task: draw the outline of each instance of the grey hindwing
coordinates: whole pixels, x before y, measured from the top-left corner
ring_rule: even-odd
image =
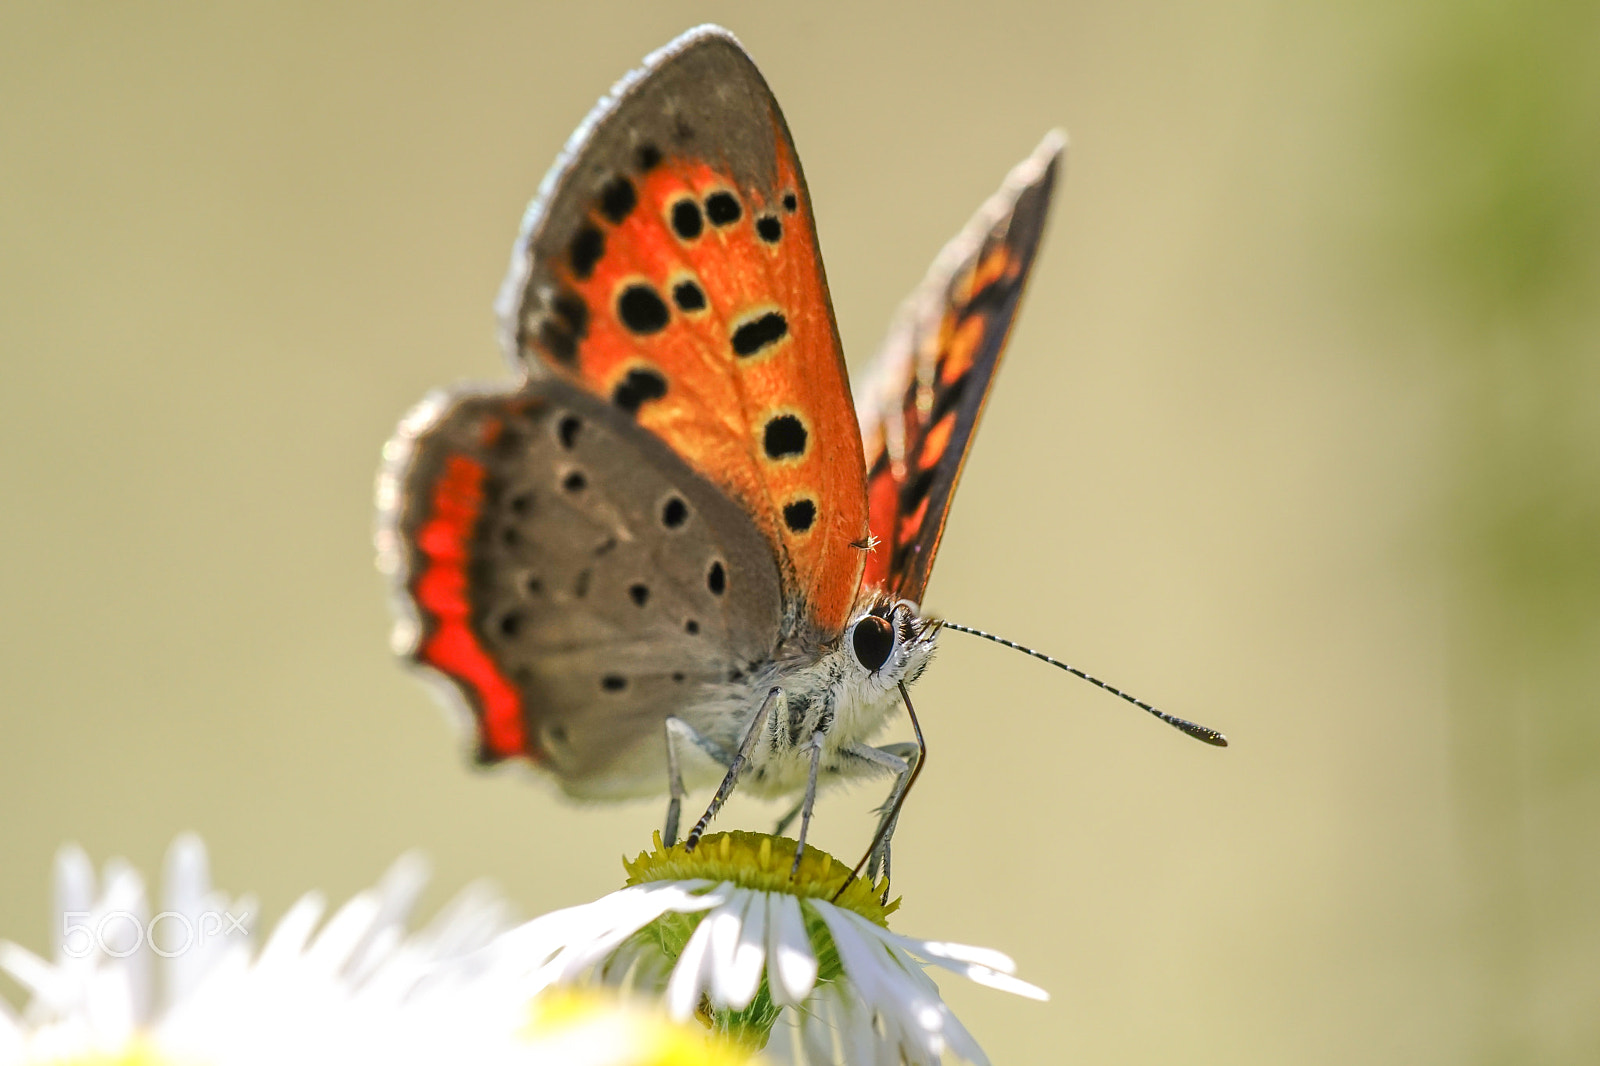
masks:
[[[397,578],[417,624],[411,657],[429,666],[420,651],[435,624],[416,597],[415,579],[428,562],[418,541],[436,483],[452,457],[462,456],[485,469],[481,504],[466,547],[470,631],[522,697],[528,736],[569,793],[596,796],[657,793],[665,783],[663,722],[737,674],[771,658],[779,641],[782,610],[778,570],[766,541],[745,513],[623,412],[560,380],[540,378],[515,391],[461,390],[429,400],[435,411],[406,421],[393,542],[409,555]],[[449,678],[470,707],[474,691],[461,679]]]

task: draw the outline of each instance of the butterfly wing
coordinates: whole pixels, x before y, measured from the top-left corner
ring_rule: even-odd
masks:
[[[900,309],[857,401],[866,454],[870,528],[875,545],[866,563],[863,583],[916,603],[922,598],[964,462],[1002,355],[1042,234],[1066,140],[1054,131],[1007,178],[1000,189],[941,252],[925,278]]]
[[[569,380],[627,413],[748,511],[778,558],[787,612],[825,641],[841,632],[860,585],[867,531],[864,458],[803,176],[780,108],[752,61],[730,33],[710,26],[690,31],[648,58],[643,68],[619,82],[577,131],[528,211],[499,304],[507,353],[532,377]]]
[[[692,716],[696,694],[771,656],[781,620],[779,577],[768,542],[743,511],[623,411],[561,380],[540,380],[515,391],[463,390],[432,395],[410,414],[385,450],[386,466],[380,482],[379,564],[393,575],[402,600],[396,650],[439,674],[476,720],[479,758],[488,763],[521,755],[552,769],[569,793],[591,797],[658,792],[665,783],[662,722],[670,712]],[[729,742],[716,722],[692,722],[706,735]]]

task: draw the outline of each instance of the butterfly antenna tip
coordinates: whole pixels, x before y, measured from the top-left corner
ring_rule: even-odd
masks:
[[[1041,660],[1065,671],[1144,710],[1148,713],[1189,736],[1216,747],[1228,747],[1228,741],[1225,735],[1218,731],[1191,721],[1171,715],[1079,669],[1036,650],[983,630],[944,620],[940,627],[982,638]]]

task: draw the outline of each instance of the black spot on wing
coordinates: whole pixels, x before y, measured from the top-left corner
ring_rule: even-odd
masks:
[[[653,169],[662,162],[662,153],[654,144],[646,142],[636,149],[635,160],[636,166],[639,172],[644,173]]]
[[[684,500],[676,496],[672,496],[663,504],[661,519],[663,526],[669,529],[679,529],[686,523],[689,516],[688,507]]]
[[[573,274],[580,280],[587,280],[593,273],[595,267],[604,254],[605,248],[604,236],[598,228],[589,224],[583,224],[571,240],[569,247],[569,257]]]
[[[770,244],[778,242],[782,235],[782,223],[776,216],[761,216],[757,221],[756,228],[759,237],[764,241]]]
[[[722,595],[726,589],[726,571],[722,561],[714,561],[709,568],[707,575],[707,587],[714,595]]]
[[[704,290],[695,282],[691,280],[686,280],[678,283],[674,286],[672,292],[674,301],[681,311],[688,312],[695,312],[703,309],[708,305]]]
[[[731,339],[732,347],[737,355],[745,357],[752,356],[785,337],[788,331],[786,318],[781,312],[771,311],[736,328]]]
[[[816,519],[816,505],[811,499],[800,499],[785,505],[783,509],[783,515],[786,526],[794,533],[803,533],[810,529]]]
[[[784,208],[787,212],[794,213],[797,209],[798,203],[796,195],[792,192],[786,192],[782,198],[782,203]]]
[[[768,459],[777,460],[802,455],[806,449],[808,433],[803,423],[796,415],[784,414],[773,418],[766,423],[763,434],[763,446]]]
[[[704,219],[699,205],[694,199],[684,198],[674,203],[671,213],[671,224],[675,234],[682,240],[687,241],[698,238],[704,229]]]
[[[637,194],[632,182],[626,176],[617,176],[603,187],[600,197],[600,210],[603,216],[614,225],[622,223],[633,210],[637,203]]]
[[[647,368],[634,368],[613,388],[612,400],[620,408],[632,414],[636,413],[645,402],[661,398],[667,393],[668,381],[657,371]]]
[[[717,191],[708,196],[705,201],[706,216],[714,226],[722,227],[736,222],[742,216],[742,208],[738,199],[731,193],[724,191]]]
[[[617,299],[617,316],[629,331],[639,335],[647,335],[659,332],[666,327],[670,318],[667,306],[655,289],[646,283],[628,285]]]

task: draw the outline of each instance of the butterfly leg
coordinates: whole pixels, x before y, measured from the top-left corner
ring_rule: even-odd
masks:
[[[670,847],[676,843],[683,798],[686,794],[681,774],[680,746],[694,746],[724,767],[730,765],[734,757],[719,745],[704,736],[680,718],[671,715],[665,722],[667,764],[669,783],[669,803],[662,836],[664,845]]]
[[[824,734],[819,730],[814,732],[808,744],[810,751],[809,769],[806,789],[800,807],[801,823],[793,862],[790,875],[791,879],[797,874],[803,856],[816,796],[820,760],[823,748]]]
[[[728,771],[708,807],[686,839],[686,850],[693,851],[707,827],[731,793],[770,717],[784,713],[783,691],[775,686],[770,690],[750,722],[737,753],[728,764]]]
[[[903,794],[909,786],[921,757],[921,752],[916,744],[907,742],[887,745],[880,749],[896,755],[905,761],[905,770],[898,775],[895,785],[880,810],[887,822],[881,826],[882,839],[879,851],[879,867],[884,878],[890,878],[890,852],[892,841],[898,822],[898,813],[896,809]]]
[[[919,760],[919,749],[915,743],[896,743],[877,747],[855,742],[841,749],[842,754],[862,760],[895,774],[895,783],[884,803],[877,809],[881,817],[874,835],[874,845],[865,871],[868,880],[876,880],[880,868],[886,878],[889,872],[890,843],[897,824],[895,807],[900,796],[908,786]]]

